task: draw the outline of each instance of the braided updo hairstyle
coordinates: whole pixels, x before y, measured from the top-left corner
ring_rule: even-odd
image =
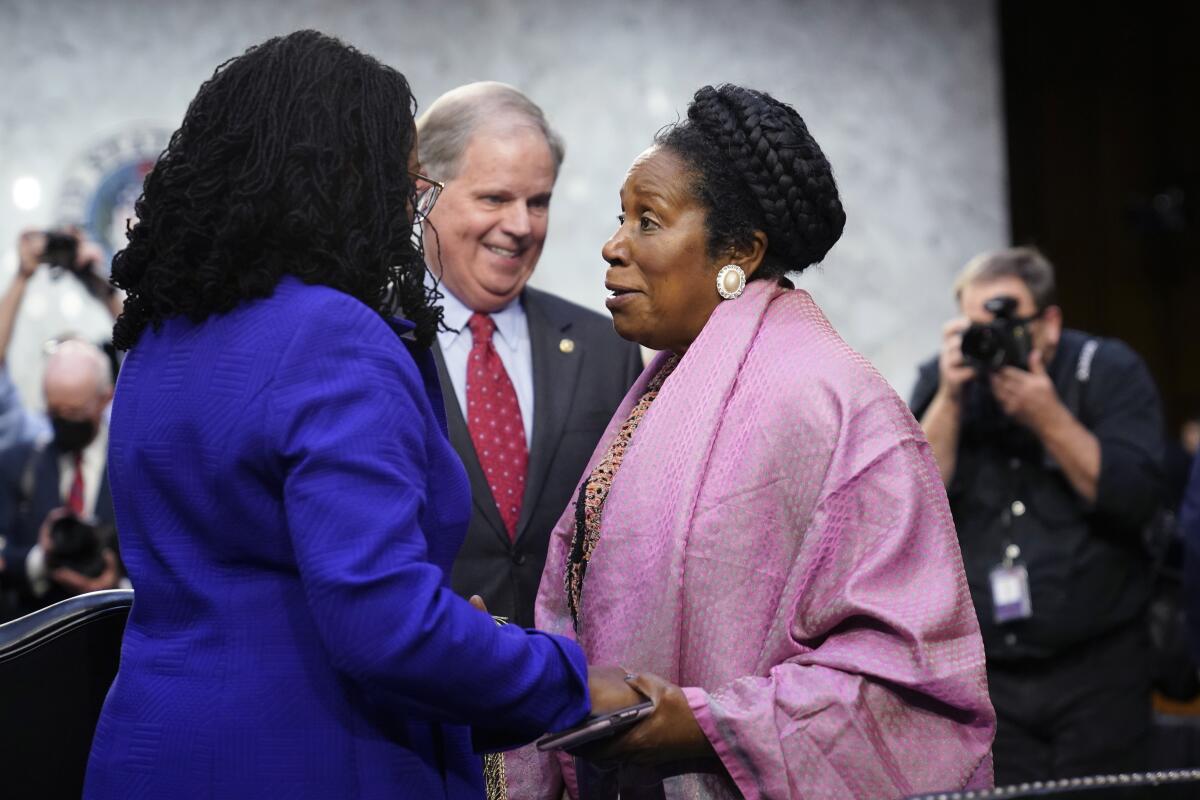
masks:
[[[715,258],[730,248],[739,249],[752,245],[755,230],[767,235],[767,249],[762,262],[751,278],[777,278],[821,261],[843,232],[845,216],[830,165],[796,110],[762,92],[727,84],[717,87],[706,86],[697,91],[683,121],[663,129],[655,138],[656,143],[680,156],[695,174],[694,194],[706,209],[709,256]]]
[[[435,293],[424,286],[424,258],[411,221],[416,189],[408,171],[408,159],[415,142],[415,101],[405,76],[334,38],[309,30],[271,39],[220,65],[199,91],[146,181],[135,208],[139,220],[128,232],[128,246],[114,257],[112,283],[129,293],[112,335],[117,349],[132,349],[147,326],[159,327],[167,319],[184,315],[197,322],[251,299],[270,296],[284,274],[345,292],[382,314],[401,313],[416,325],[415,339],[425,346],[431,344],[442,316]]]

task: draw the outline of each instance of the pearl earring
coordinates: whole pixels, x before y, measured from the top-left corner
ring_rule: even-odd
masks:
[[[743,292],[746,285],[746,274],[738,264],[728,264],[718,272],[716,280],[717,290],[721,297],[727,300],[737,299]]]

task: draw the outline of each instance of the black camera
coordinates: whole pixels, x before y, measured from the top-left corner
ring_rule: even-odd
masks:
[[[46,240],[43,261],[52,268],[52,274],[56,279],[65,271],[75,272],[78,247],[78,239],[73,235],[60,231],[45,231]]]
[[[96,526],[70,514],[53,521],[50,530],[51,547],[45,562],[48,569],[66,567],[89,577],[95,578],[102,574],[106,566],[104,551],[111,548],[113,532],[110,526]]]
[[[1014,316],[1018,301],[1010,296],[1000,296],[988,300],[983,307],[994,315],[994,319],[987,323],[973,323],[963,334],[961,348],[964,358],[973,366],[987,370],[997,370],[1005,366],[1013,366],[1028,370],[1028,358],[1032,350],[1032,339],[1029,327],[1032,318],[1021,319]]]

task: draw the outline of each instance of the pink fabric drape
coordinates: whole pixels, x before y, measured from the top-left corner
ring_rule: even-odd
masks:
[[[578,638],[591,662],[656,673],[684,687],[693,711],[732,779],[717,775],[683,774],[665,779],[667,797],[886,798],[933,790],[989,787],[995,718],[987,693],[982,644],[942,483],[922,432],[903,403],[873,368],[841,340],[807,293],[760,281],[752,283],[741,298],[720,305],[654,401],[633,438],[604,508],[600,539],[583,584]],[[554,531],[535,611],[538,628],[573,636],[562,580],[575,517],[569,507]],[[511,797],[558,797],[563,763],[526,750],[510,756]],[[589,471],[665,356],[660,355],[632,388],[593,456]]]

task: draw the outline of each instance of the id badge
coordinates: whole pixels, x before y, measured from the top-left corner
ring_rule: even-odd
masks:
[[[1024,565],[999,565],[989,573],[993,604],[994,621],[999,624],[1030,618],[1032,612],[1032,608],[1027,569]]]

